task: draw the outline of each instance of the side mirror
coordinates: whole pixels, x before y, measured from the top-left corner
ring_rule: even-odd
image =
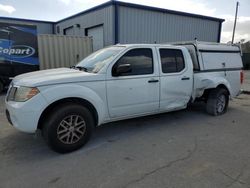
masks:
[[[113,75],[116,76],[118,76],[124,73],[128,73],[132,71],[131,65],[129,64],[120,64],[122,65],[118,65],[118,66],[115,70]]]

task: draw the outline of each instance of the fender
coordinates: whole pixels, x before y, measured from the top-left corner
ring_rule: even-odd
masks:
[[[232,95],[232,89],[230,83],[223,77],[219,75],[208,75],[203,74],[197,75],[196,73],[195,77],[196,81],[195,80],[196,89],[194,93],[193,94],[193,98],[202,96],[205,90],[208,89],[212,89],[218,87],[220,85],[224,85],[228,90],[230,95],[231,93]]]
[[[44,107],[41,113],[51,104],[59,100],[61,100],[67,98],[80,98],[86,100],[92,104],[96,109],[98,116],[98,125],[100,125],[105,119],[105,117],[109,116],[104,112],[109,112],[106,108],[107,105],[106,105],[102,99],[96,92],[89,88],[85,86],[79,85],[59,84],[61,85],[55,85],[54,87],[48,86],[50,87],[44,86],[43,87],[42,91],[41,89],[41,94],[44,97],[48,104]]]

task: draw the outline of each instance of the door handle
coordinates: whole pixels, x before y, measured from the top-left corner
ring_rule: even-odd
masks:
[[[181,80],[190,80],[190,78],[188,77],[182,77]]]
[[[149,83],[154,83],[159,82],[159,80],[153,79],[152,79],[147,82]]]

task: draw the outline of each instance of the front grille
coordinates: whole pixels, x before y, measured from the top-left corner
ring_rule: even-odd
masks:
[[[7,101],[13,101],[14,99],[17,88],[15,87],[11,87],[9,90],[7,97]]]

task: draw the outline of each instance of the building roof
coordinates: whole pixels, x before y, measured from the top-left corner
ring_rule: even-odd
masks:
[[[81,15],[94,11],[104,8],[111,5],[115,5],[127,7],[139,9],[165,13],[177,15],[184,16],[192,17],[197,18],[209,20],[221,22],[222,22],[226,21],[224,19],[212,17],[201,15],[189,13],[165,9],[154,7],[142,5],[131,3],[124,2],[112,0],[94,7],[78,13],[71,16],[65,18],[56,22],[57,23],[73,18],[74,18]]]
[[[81,15],[89,13],[93,11],[99,10],[106,7],[113,5],[115,5],[133,8],[152,11],[165,13],[183,16],[185,16],[203,19],[221,22],[222,22],[226,21],[223,19],[212,17],[201,15],[183,12],[166,9],[159,8],[155,7],[148,6],[136,4],[112,0],[107,2],[91,8],[73,15],[60,20],[55,22],[50,21],[46,21],[29,19],[16,18],[4,17],[0,17],[0,19],[12,20],[19,21],[26,21],[35,22],[56,24],[69,19],[74,18]]]
[[[29,22],[33,22],[42,23],[54,24],[56,22],[50,21],[39,20],[31,19],[26,19],[20,18],[6,17],[0,17],[1,20],[7,20],[20,21],[24,21],[25,23],[25,21]]]

